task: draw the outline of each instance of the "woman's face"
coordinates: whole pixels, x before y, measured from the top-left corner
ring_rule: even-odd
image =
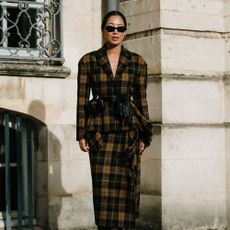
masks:
[[[126,29],[123,20],[120,16],[110,16],[108,20],[104,29],[103,30],[103,36],[107,43],[108,44],[114,46],[120,45],[124,39],[125,35],[125,31]]]

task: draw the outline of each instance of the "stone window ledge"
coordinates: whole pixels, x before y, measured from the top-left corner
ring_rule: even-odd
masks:
[[[16,76],[33,77],[52,78],[67,78],[71,71],[68,67],[60,66],[43,65],[33,64],[13,63],[0,63],[0,75],[9,76]]]

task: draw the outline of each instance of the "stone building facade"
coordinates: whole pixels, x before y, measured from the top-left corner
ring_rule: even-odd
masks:
[[[137,224],[139,229],[162,229],[166,230],[193,229],[222,229],[230,223],[230,76],[230,0],[224,0],[135,0],[123,1],[116,1],[121,11],[127,16],[128,29],[124,46],[142,55],[148,64],[148,97],[150,116],[155,122],[153,142],[142,158],[141,215]],[[43,229],[95,229],[93,211],[91,180],[88,155],[81,152],[75,139],[77,62],[84,53],[100,48],[102,41],[100,27],[102,15],[112,1],[88,0],[63,0],[61,8],[62,14],[62,29],[61,34],[64,59],[57,63],[45,63],[21,58],[15,59],[5,57],[0,59],[0,128],[6,131],[6,113],[13,119],[9,126],[11,131],[14,123],[14,117],[18,116],[33,125],[32,145],[33,149],[32,187],[33,201],[32,209],[33,223]],[[6,225],[4,207],[1,206],[0,217],[0,228]],[[17,214],[11,214],[10,222],[16,224]],[[0,154],[0,169],[6,169],[5,165]],[[0,24],[0,38],[2,38],[3,25]],[[28,219],[24,212],[23,220],[27,225]],[[0,23],[3,14],[0,7]],[[48,3],[60,2],[49,0]]]
[[[191,0],[185,1],[177,1],[163,0],[149,1],[124,1],[121,5],[121,9],[127,16],[129,23],[129,33],[127,37],[126,46],[135,50],[144,56],[149,66],[149,81],[148,92],[151,116],[158,124],[156,128],[153,144],[143,158],[142,164],[143,168],[142,178],[143,206],[143,212],[149,215],[150,225],[154,226],[154,220],[159,215],[153,210],[159,210],[162,229],[223,229],[230,222],[229,203],[229,118],[229,35],[230,1],[209,0],[195,1]]]

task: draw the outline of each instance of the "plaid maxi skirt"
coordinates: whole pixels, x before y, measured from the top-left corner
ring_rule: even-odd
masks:
[[[90,150],[89,154],[91,169],[93,189],[93,195],[95,219],[97,225],[101,227],[122,228],[130,229],[135,227],[135,220],[137,217],[139,212],[140,190],[140,157],[138,132],[135,130],[130,130],[132,131],[103,133],[95,132],[90,132],[87,138],[90,146]]]

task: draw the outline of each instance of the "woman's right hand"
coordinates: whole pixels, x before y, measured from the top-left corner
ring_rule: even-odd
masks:
[[[81,150],[85,152],[88,152],[89,150],[89,145],[85,139],[83,138],[79,140],[79,145]]]

